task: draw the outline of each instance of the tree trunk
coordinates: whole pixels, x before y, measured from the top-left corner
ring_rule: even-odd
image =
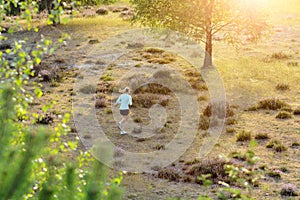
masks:
[[[39,12],[41,12],[45,10],[49,11],[48,12],[48,14],[51,14],[52,4],[53,4],[53,0],[41,0],[39,3]]]
[[[206,36],[205,54],[204,62],[203,64],[203,68],[207,68],[212,66],[213,65],[212,62],[212,35],[211,31],[207,31]]]
[[[205,24],[206,40],[205,51],[205,55],[204,62],[202,67],[204,68],[208,68],[212,66],[212,15],[214,3],[214,0],[209,0],[211,1],[206,0],[205,3],[206,10],[205,11]]]

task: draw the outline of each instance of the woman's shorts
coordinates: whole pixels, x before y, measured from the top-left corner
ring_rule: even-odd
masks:
[[[129,110],[127,109],[125,110],[120,110],[120,114],[123,116],[127,116],[129,114]]]

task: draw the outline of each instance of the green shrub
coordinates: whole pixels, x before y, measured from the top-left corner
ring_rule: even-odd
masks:
[[[21,199],[26,195],[39,199],[50,199],[56,196],[60,199],[75,199],[81,197],[88,199],[121,199],[122,194],[120,189],[118,189],[118,185],[112,182],[110,187],[105,186],[106,182],[105,169],[104,165],[97,161],[93,162],[94,167],[90,169],[86,167],[84,176],[80,179],[81,173],[82,169],[78,169],[79,165],[87,165],[89,164],[81,161],[67,164],[58,158],[61,157],[48,147],[50,140],[60,141],[58,137],[51,131],[42,127],[31,128],[26,125],[18,126],[16,121],[17,113],[15,102],[11,100],[17,96],[17,92],[10,86],[7,87],[1,87],[0,94],[0,107],[2,108],[0,112],[0,124],[1,128],[0,137],[0,154],[1,158],[0,167],[0,185],[1,189],[0,194],[1,198],[6,199]],[[31,186],[38,184],[41,186],[35,189]],[[102,194],[105,189],[109,191],[107,195]],[[63,179],[57,179],[56,176],[61,176]],[[62,129],[57,129],[62,133]],[[84,181],[89,184],[83,184]],[[9,141],[17,141],[12,143]],[[81,192],[77,189],[80,188]]]
[[[66,138],[69,128],[67,124],[71,115],[66,114],[61,121],[52,126],[51,130],[39,125],[33,125],[28,121],[19,121],[20,117],[33,116],[37,119],[44,115],[43,123],[49,121],[49,119],[45,120],[46,112],[52,107],[48,105],[42,106],[42,113],[38,114],[28,108],[30,104],[43,95],[40,85],[29,79],[35,75],[31,68],[40,64],[42,58],[50,56],[56,47],[50,46],[54,43],[45,36],[41,41],[35,41],[34,45],[31,50],[27,50],[27,39],[12,34],[7,37],[15,38],[14,45],[10,51],[1,51],[0,62],[0,77],[1,81],[0,88],[0,155],[0,198],[13,200],[26,199],[81,199],[92,200],[96,199],[117,200],[122,198],[122,192],[119,187],[122,176],[111,181],[107,179],[106,172],[107,167],[92,158],[89,153],[84,153],[77,150],[80,155],[76,158],[66,160],[66,155],[73,154],[77,146],[77,141],[63,141],[62,137]],[[31,24],[31,16],[36,14],[31,1],[22,1],[22,6],[28,17],[22,19],[22,26],[18,23],[21,19],[14,18],[15,26],[22,30],[23,25],[26,27],[27,33],[33,32],[33,28],[38,31],[34,24]],[[48,24],[59,23],[59,18],[62,11],[60,5],[54,5],[56,10],[49,15]],[[12,1],[2,1],[2,6],[6,8]],[[0,25],[2,25],[4,17],[1,9]],[[9,54],[13,59],[6,60],[2,59]],[[0,41],[6,40],[0,33]],[[58,43],[62,43],[65,38],[60,38]]]

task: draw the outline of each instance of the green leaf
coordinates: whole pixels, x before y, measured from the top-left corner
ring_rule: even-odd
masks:
[[[43,93],[40,88],[35,88],[34,91],[35,94],[38,98],[42,97]]]
[[[50,48],[49,53],[50,55],[54,53],[55,52],[55,48]]]
[[[258,143],[256,140],[251,140],[249,146],[251,147],[249,148],[253,148],[252,149],[257,147]]]
[[[37,57],[36,58],[35,56],[34,61],[37,65],[41,63],[41,58]]]
[[[13,28],[9,28],[8,31],[9,34],[12,34],[14,32]]]

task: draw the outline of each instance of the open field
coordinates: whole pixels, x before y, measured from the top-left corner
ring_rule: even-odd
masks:
[[[166,151],[168,143],[174,138],[181,123],[180,112],[180,105],[173,90],[169,91],[167,87],[149,85],[132,93],[134,107],[131,110],[131,120],[140,127],[147,126],[153,122],[153,118],[149,114],[150,107],[156,114],[163,111],[167,118],[162,125],[158,124],[155,134],[148,139],[141,139],[139,129],[132,129],[133,134],[120,136],[114,115],[118,111],[111,105],[116,99],[116,94],[136,76],[140,80],[169,80],[174,84],[179,83],[176,78],[177,73],[192,86],[199,108],[199,125],[194,141],[183,155],[166,167],[152,167],[151,170],[140,173],[129,172],[124,175],[123,185],[126,190],[125,199],[167,199],[171,197],[175,199],[195,199],[202,194],[208,194],[217,199],[216,194],[220,186],[218,180],[224,181],[227,177],[217,177],[214,185],[205,188],[196,178],[192,171],[195,167],[205,165],[200,161],[195,159],[203,141],[212,136],[206,131],[210,116],[206,108],[210,101],[209,92],[197,69],[190,65],[187,61],[176,55],[161,49],[135,48],[107,67],[105,61],[96,53],[101,51],[101,43],[113,36],[137,28],[114,13],[104,16],[81,17],[70,20],[68,24],[54,28],[44,27],[41,30],[44,35],[54,38],[61,32],[67,32],[71,38],[67,46],[63,47],[53,56],[47,58],[41,66],[47,70],[57,68],[61,79],[43,82],[44,96],[32,106],[34,110],[39,110],[42,104],[55,100],[57,104],[50,110],[55,116],[68,112],[75,112],[72,108],[72,103],[83,105],[88,101],[94,102],[97,119],[107,137],[119,148],[132,152]],[[222,161],[216,158],[220,155],[228,156],[232,163],[246,168],[261,176],[249,191],[235,183],[233,187],[240,187],[245,194],[249,194],[253,199],[299,199],[299,195],[287,197],[280,194],[282,188],[288,184],[293,184],[300,196],[300,50],[300,1],[293,0],[289,3],[279,4],[275,2],[267,12],[274,26],[270,36],[255,44],[245,43],[236,49],[222,41],[215,41],[213,56],[214,63],[222,79],[226,93],[226,100],[232,113],[227,116],[224,129],[212,151],[204,159],[210,169],[214,165],[222,165]],[[74,87],[74,83],[82,80],[83,73],[78,67],[90,68],[88,72],[101,74],[96,81],[97,88]],[[253,166],[248,164],[246,153],[250,149],[260,158]],[[78,124],[70,123],[72,132],[64,140],[75,140]],[[94,135],[86,133],[82,138],[84,144],[93,143]],[[122,169],[122,162],[115,163],[117,169]],[[75,99],[83,93],[84,99]],[[77,154],[64,156],[71,159]],[[153,70],[162,74],[150,74]],[[123,75],[130,72],[130,76],[124,78]],[[154,109],[150,106],[161,105]],[[125,43],[115,48],[130,44]],[[180,84],[175,87],[180,91]],[[111,174],[118,173],[111,169]],[[117,155],[122,158],[122,152]],[[80,149],[86,148],[81,144]],[[122,78],[122,83],[117,82]]]

